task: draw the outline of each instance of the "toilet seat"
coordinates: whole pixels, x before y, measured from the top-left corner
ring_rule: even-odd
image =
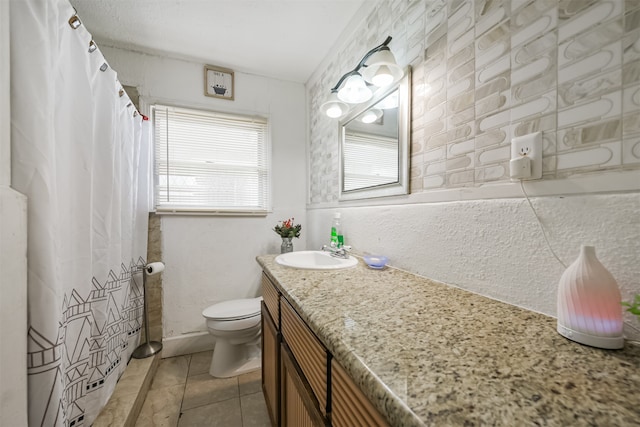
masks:
[[[212,305],[203,310],[202,314],[206,319],[221,321],[230,321],[248,319],[253,317],[260,316],[260,304],[262,300],[262,296],[257,298],[241,299],[226,301]]]
[[[260,314],[242,319],[228,320],[223,320],[207,319],[207,324],[208,328],[213,329],[219,332],[230,332],[247,330],[255,327],[259,325],[261,320]]]

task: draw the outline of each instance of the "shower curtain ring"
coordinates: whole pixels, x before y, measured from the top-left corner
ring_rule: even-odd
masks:
[[[71,28],[76,29],[80,27],[81,26],[81,22],[77,15],[75,15],[71,17],[68,22],[71,27]]]

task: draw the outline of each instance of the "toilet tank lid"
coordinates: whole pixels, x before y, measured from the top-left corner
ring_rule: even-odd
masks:
[[[243,299],[239,299],[221,302],[208,307],[202,312],[203,316],[210,319],[226,319],[230,320],[251,317],[260,314],[260,302],[262,301],[262,297],[257,298]]]

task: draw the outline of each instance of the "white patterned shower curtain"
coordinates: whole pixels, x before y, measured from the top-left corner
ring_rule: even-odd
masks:
[[[12,182],[14,188],[28,196],[28,352],[29,426],[89,426],[106,403],[138,342],[143,310],[142,275],[135,268],[145,264],[148,214],[149,126],[137,112],[99,50],[89,52],[91,36],[83,26],[73,29],[68,20],[76,13],[67,0],[11,0],[11,43]]]

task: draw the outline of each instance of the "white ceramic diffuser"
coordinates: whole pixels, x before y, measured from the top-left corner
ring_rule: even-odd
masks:
[[[609,349],[620,349],[624,346],[621,295],[615,279],[605,267],[597,260],[594,246],[581,246],[580,256],[565,270],[560,280],[557,299],[557,331],[563,336],[571,340],[594,347]]]

